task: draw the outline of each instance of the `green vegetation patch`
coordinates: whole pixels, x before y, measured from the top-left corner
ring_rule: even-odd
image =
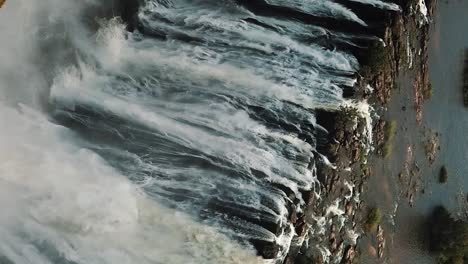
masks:
[[[394,120],[391,121],[386,123],[385,128],[385,134],[384,136],[385,138],[382,149],[382,153],[385,158],[389,157],[392,154],[393,150],[393,144],[394,138],[396,134],[397,128],[397,122]]]
[[[425,90],[424,88],[423,95],[425,100],[428,100],[432,99],[433,93],[433,88],[431,83],[429,83],[427,88],[426,86]]]
[[[381,223],[383,216],[382,212],[380,208],[372,208],[369,212],[367,216],[366,223],[365,221],[364,229],[367,233],[376,231],[378,226]]]

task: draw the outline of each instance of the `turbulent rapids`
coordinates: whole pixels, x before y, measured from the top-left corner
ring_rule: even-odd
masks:
[[[384,13],[398,11],[399,7],[393,3],[376,0],[237,0],[148,0],[144,1],[82,0],[8,1],[0,11],[0,120],[2,124],[0,139],[0,263],[68,263],[72,264],[105,263],[241,263],[282,262],[296,233],[290,217],[303,213],[309,200],[321,198],[315,163],[328,161],[318,150],[327,141],[327,131],[316,122],[317,111],[335,111],[344,105],[354,105],[346,97],[352,93],[359,65],[357,57],[375,40]]]

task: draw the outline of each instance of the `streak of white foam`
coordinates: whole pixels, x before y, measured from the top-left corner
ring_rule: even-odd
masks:
[[[357,240],[359,239],[360,235],[360,234],[355,231],[351,229],[346,231],[346,236],[345,238],[349,244],[353,246],[357,244]]]
[[[367,25],[363,20],[359,18],[356,14],[349,9],[339,4],[332,1],[324,0],[267,0],[265,1],[273,5],[278,5],[293,8],[302,11],[306,13],[311,14],[322,16],[340,18],[345,19],[356,22],[362,25]]]
[[[344,183],[344,184],[348,190],[349,194],[348,193],[345,197],[346,200],[350,200],[353,196],[355,185],[351,183],[349,183],[346,179]]]
[[[398,5],[394,3],[391,3],[379,0],[349,0],[352,1],[362,3],[374,6],[378,8],[390,10],[395,11],[401,11],[401,7]]]
[[[324,164],[325,165],[334,170],[338,169],[337,168],[337,166],[329,161],[329,160],[325,155],[319,154],[320,159],[321,159]]]
[[[413,66],[413,54],[412,49],[410,44],[409,35],[408,33],[406,36],[406,49],[407,53],[408,67],[410,70]]]
[[[329,216],[340,216],[345,214],[344,210],[340,208],[340,198],[333,203],[326,209],[326,215]]]
[[[429,22],[428,15],[428,10],[426,5],[425,0],[419,0],[418,3],[417,8],[420,14],[420,23],[421,25],[426,24]]]

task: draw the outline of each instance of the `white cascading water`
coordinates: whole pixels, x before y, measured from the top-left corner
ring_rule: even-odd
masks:
[[[90,15],[88,11],[114,5],[113,0],[16,0],[7,2],[0,12],[0,142],[0,263],[28,264],[153,263],[261,263],[251,243],[262,241],[279,244],[281,248],[275,259],[284,259],[295,231],[288,222],[288,208],[293,205],[299,213],[304,209],[304,193],[317,187],[314,162],[318,138],[326,132],[316,123],[315,109],[336,110],[345,105],[362,106],[342,98],[342,87],[351,87],[356,82],[353,75],[359,68],[356,58],[346,51],[325,48],[316,40],[327,39],[346,44],[366,36],[354,36],[280,17],[257,15],[232,1],[144,0],[137,15],[138,28],[128,33],[123,19]],[[366,25],[353,11],[332,1],[292,1],[267,0],[266,4],[284,6],[315,16],[334,17]],[[395,6],[382,1],[352,0],[363,3],[394,10]]]
[[[40,25],[35,23],[40,20],[66,21],[76,15],[67,13],[68,8],[80,8],[74,1],[10,1],[1,12],[0,18],[2,38],[0,51],[1,83],[0,120],[2,124],[0,140],[0,204],[2,211],[0,218],[0,263],[110,263],[259,263],[252,250],[242,248],[214,229],[197,223],[186,215],[164,207],[147,197],[138,186],[110,166],[95,153],[85,148],[73,132],[52,122],[44,111],[44,105],[40,102],[41,94],[47,91],[46,82],[36,65],[38,39],[46,36],[36,35]]]

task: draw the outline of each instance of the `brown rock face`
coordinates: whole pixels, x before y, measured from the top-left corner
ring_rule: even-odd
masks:
[[[6,0],[0,0],[0,8],[5,4]]]

